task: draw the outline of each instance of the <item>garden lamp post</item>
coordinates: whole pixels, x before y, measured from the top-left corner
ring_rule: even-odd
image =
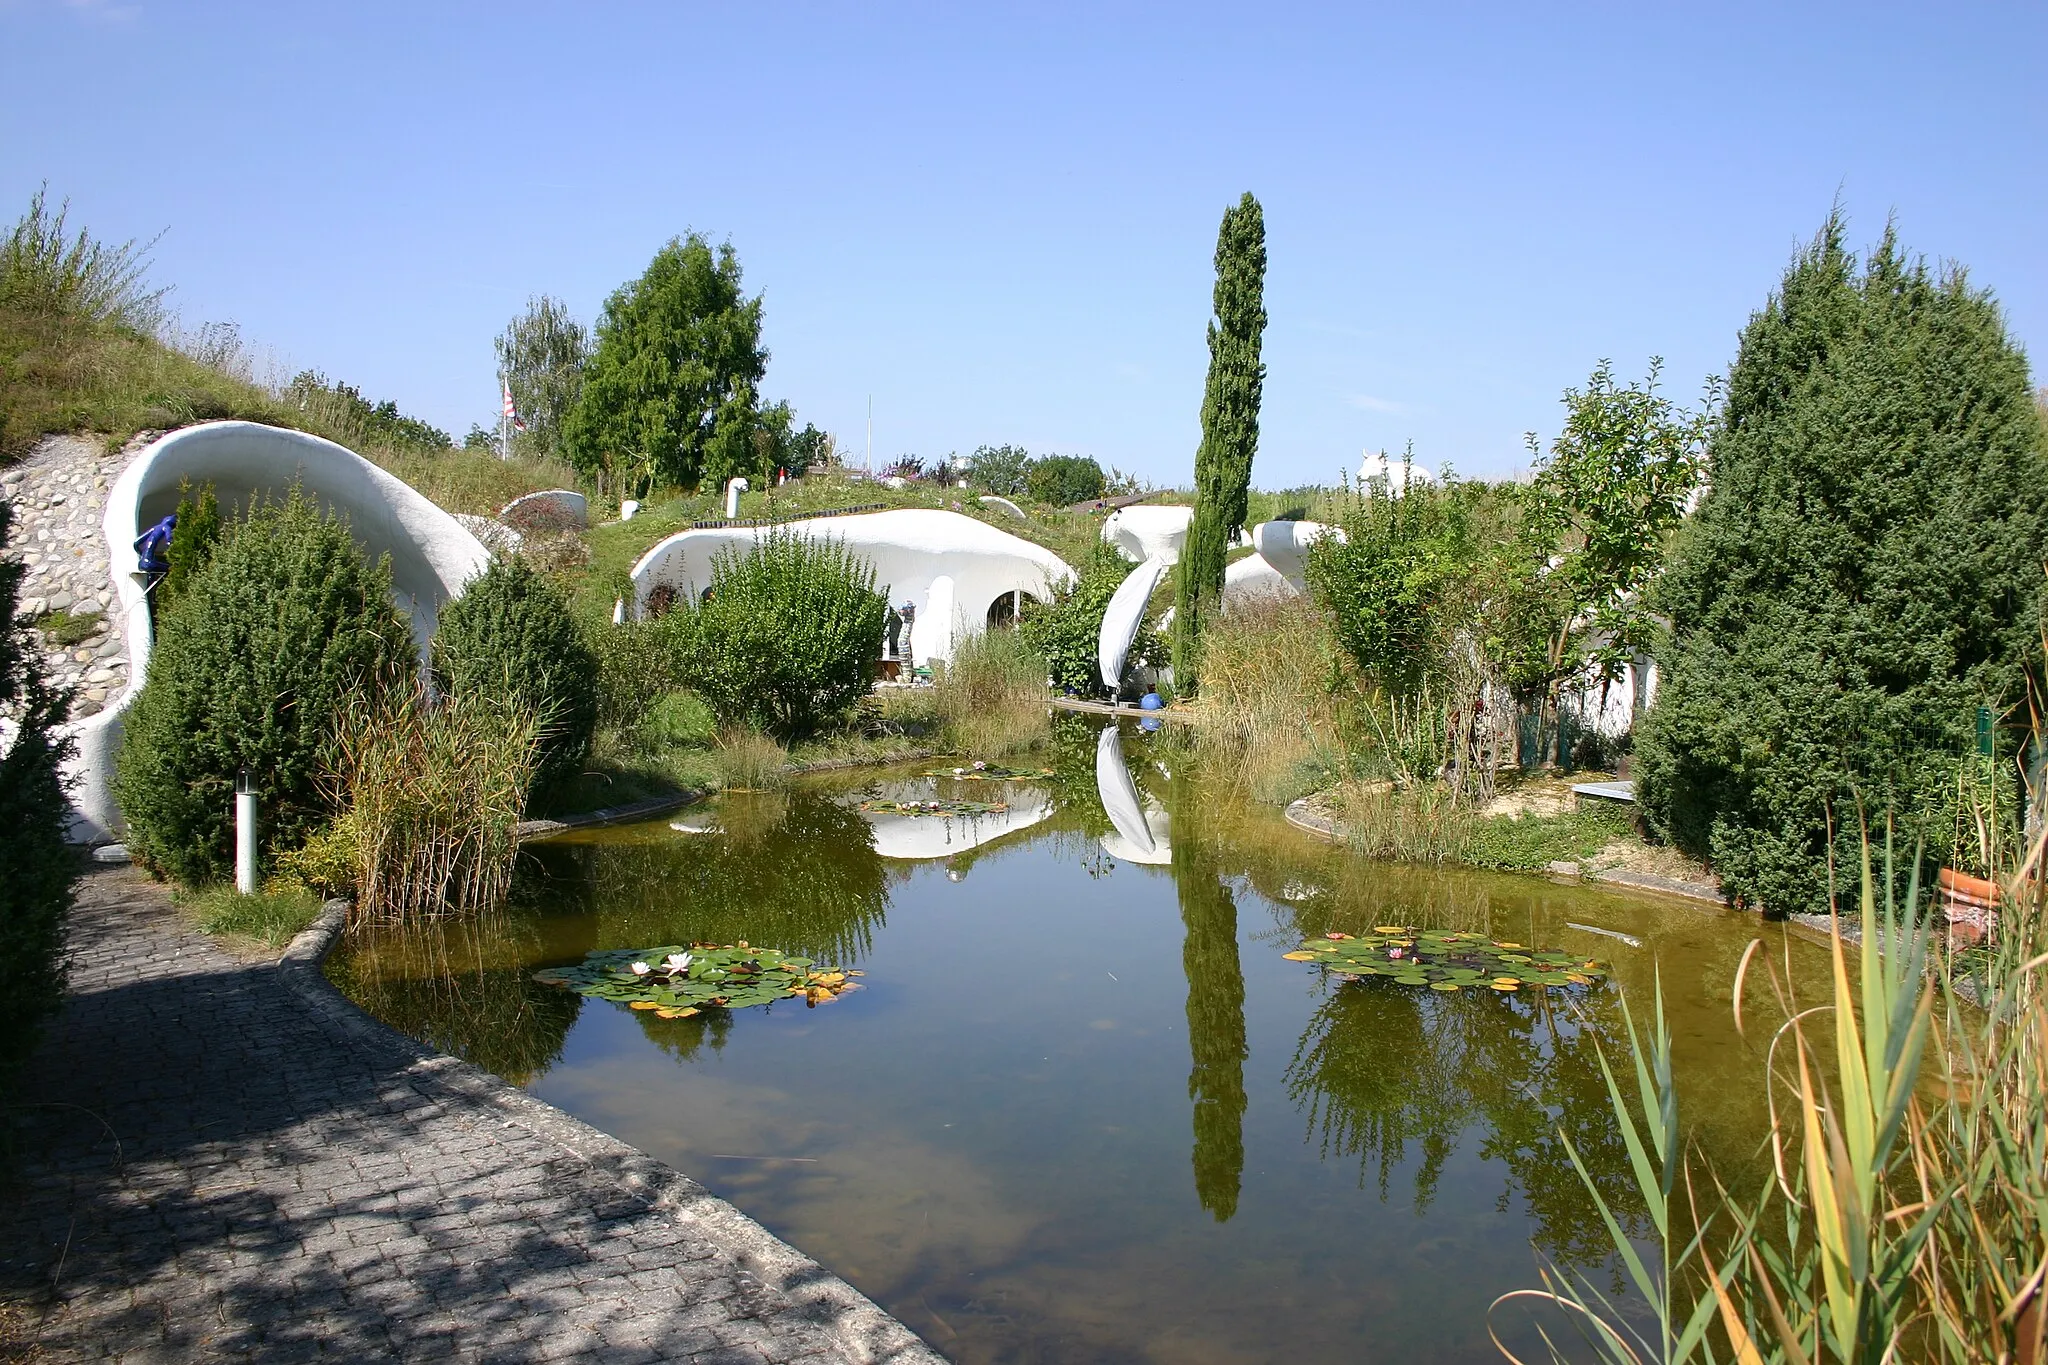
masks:
[[[244,767],[238,774],[235,787],[236,851],[236,890],[247,896],[256,892],[257,803],[255,786],[248,770]]]

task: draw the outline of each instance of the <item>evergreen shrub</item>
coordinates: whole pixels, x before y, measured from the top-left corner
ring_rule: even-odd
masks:
[[[875,662],[880,658],[888,603],[874,587],[874,568],[837,541],[804,539],[786,532],[770,532],[745,552],[722,551],[714,561],[708,599],[662,618],[679,670],[724,725],[749,725],[787,741],[806,737],[852,708],[868,691]]]
[[[569,613],[563,593],[520,557],[497,558],[441,612],[432,650],[436,681],[443,690],[459,697],[483,688],[513,696],[539,719],[542,737],[534,771],[533,791],[544,791],[576,776],[589,752],[598,714],[598,662]]]
[[[2048,458],[2023,356],[2007,335],[1997,306],[1955,269],[1937,275],[1902,253],[1890,231],[1860,270],[1833,217],[1743,334],[1723,416],[1710,444],[1711,491],[1681,534],[1656,599],[1671,621],[1659,694],[1636,741],[1638,785],[1652,826],[1690,854],[1710,859],[1732,898],[1776,912],[1826,909],[1830,856],[1854,878],[1861,820],[1899,819],[1903,847],[1952,845],[1954,833],[1937,828],[1961,759],[1974,748],[1976,708],[2022,704],[2039,642],[2043,547],[2048,544]]]
[[[24,565],[0,557],[0,718],[11,733],[0,733],[0,891],[0,1081],[17,1068],[34,1045],[42,1022],[61,1002],[65,981],[63,929],[79,864],[63,841],[68,817],[59,766],[70,751],[70,740],[59,732],[71,700],[69,693],[52,687],[41,669],[39,651],[25,620],[15,614]],[[12,506],[0,502],[0,550],[5,548],[13,516]]]
[[[129,848],[146,864],[191,886],[225,878],[233,866],[232,794],[238,772],[246,768],[257,786],[263,860],[298,846],[333,806],[320,781],[345,694],[411,677],[417,657],[407,624],[392,605],[388,564],[367,562],[341,520],[324,514],[295,488],[284,502],[261,508],[230,528],[160,621],[145,684],[128,715],[113,788],[129,827]]]

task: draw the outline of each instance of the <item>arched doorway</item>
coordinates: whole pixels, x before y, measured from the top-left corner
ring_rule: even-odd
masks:
[[[990,604],[986,613],[986,624],[989,629],[1005,629],[1013,627],[1017,622],[1019,609],[1022,604],[1036,604],[1037,599],[1018,590],[1013,590],[997,596]]]

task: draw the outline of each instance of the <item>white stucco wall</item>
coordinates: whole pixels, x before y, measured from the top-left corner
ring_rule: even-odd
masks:
[[[722,550],[749,546],[774,529],[808,538],[840,541],[875,568],[877,589],[886,591],[892,605],[910,601],[917,609],[912,635],[913,658],[919,663],[950,660],[956,639],[984,630],[989,608],[999,597],[1018,591],[1041,602],[1049,600],[1053,586],[1072,577],[1074,571],[1053,552],[971,517],[944,510],[906,509],[893,511],[787,522],[777,527],[722,527],[687,530],[664,540],[649,550],[633,568],[633,615],[638,618],[654,588],[665,585],[694,601],[710,583],[712,561]]]
[[[346,517],[355,540],[372,558],[390,554],[395,601],[410,617],[414,636],[424,653],[443,605],[489,562],[489,554],[470,532],[408,485],[343,447],[305,434],[248,422],[215,422],[175,431],[147,447],[123,472],[109,493],[102,524],[109,551],[110,575],[125,618],[131,677],[126,691],[101,712],[71,727],[77,743],[70,765],[73,840],[91,842],[117,837],[123,825],[109,789],[126,710],[145,682],[152,638],[134,542],[142,530],[176,509],[181,480],[198,487],[211,482],[225,512],[239,513],[254,499],[283,496],[294,481],[315,502]]]

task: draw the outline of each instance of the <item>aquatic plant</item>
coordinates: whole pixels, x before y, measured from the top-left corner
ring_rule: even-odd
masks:
[[[814,960],[740,942],[732,945],[661,946],[642,950],[611,950],[592,952],[577,966],[543,969],[532,974],[535,981],[656,1013],[659,1018],[687,1018],[711,1010],[766,1005],[785,998],[803,998],[810,1008],[860,987],[850,979],[863,973],[834,968],[811,971]]]
[[[1404,985],[1427,986],[1444,992],[1483,987],[1507,994],[1528,986],[1551,988],[1590,985],[1607,973],[1601,962],[1553,950],[1538,950],[1513,942],[1492,941],[1477,933],[1383,925],[1362,936],[1333,931],[1283,956],[1289,960],[1313,962],[1334,975],[1356,978],[1379,977]]]
[[[949,817],[983,815],[999,813],[1008,810],[1008,803],[941,799],[907,802],[881,798],[862,801],[858,807],[861,811],[912,816],[938,816]]]
[[[969,765],[938,769],[925,774],[929,777],[971,781],[978,780],[1040,780],[1052,777],[1055,770],[1048,768],[1017,769],[981,761],[975,761]]]

